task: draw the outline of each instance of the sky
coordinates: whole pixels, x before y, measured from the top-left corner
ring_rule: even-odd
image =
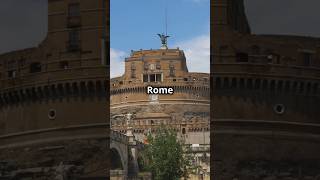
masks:
[[[210,0],[176,0],[172,1],[168,0],[140,0],[136,1],[130,0],[111,0],[110,13],[110,36],[111,58],[111,77],[119,76],[123,74],[124,70],[123,62],[125,57],[129,56],[131,50],[150,49],[160,49],[161,42],[157,34],[166,33],[166,26],[167,28],[167,33],[170,37],[168,39],[168,48],[179,48],[185,51],[189,70],[193,72],[209,72],[210,54]],[[166,25],[166,18],[167,19],[167,27]]]
[[[0,53],[32,47],[37,45],[45,38],[47,31],[47,0],[0,0]]]
[[[151,48],[156,49],[160,47],[160,41],[156,34],[161,33],[165,31],[165,5],[167,1],[168,13],[168,34],[171,36],[168,41],[169,47],[174,48],[179,47],[184,50],[187,57],[189,71],[198,72],[209,72],[209,0],[123,0],[111,0],[111,64],[112,76],[120,75],[123,71],[122,63],[124,58],[129,55],[130,50],[149,49]],[[320,13],[319,9],[320,5],[320,0],[245,0],[246,11],[253,34],[286,34],[312,36],[320,37],[320,25],[319,21]],[[45,38],[47,31],[47,0],[0,0],[0,53],[36,46]]]
[[[288,34],[292,35],[313,36],[320,37],[320,9],[319,11],[320,4],[320,0],[245,0],[245,3],[247,15],[253,33],[260,34]]]

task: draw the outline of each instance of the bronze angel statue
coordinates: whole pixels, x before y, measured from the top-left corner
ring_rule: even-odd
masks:
[[[169,37],[171,37],[163,34],[158,34],[158,35],[160,38],[163,46],[167,46],[167,38]]]

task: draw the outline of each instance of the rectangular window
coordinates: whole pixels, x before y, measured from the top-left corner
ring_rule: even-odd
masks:
[[[155,82],[156,81],[155,77],[156,79],[155,74],[151,74],[149,75],[150,79],[150,82]]]
[[[79,31],[75,30],[74,30],[70,32],[69,31],[69,36],[70,44],[78,44],[79,40]]]
[[[161,65],[160,62],[157,62],[156,65],[156,69],[159,69],[157,70],[161,69]]]
[[[68,10],[67,25],[68,28],[80,27],[81,25],[81,16],[80,7],[79,3],[72,3],[74,4],[69,4]]]
[[[312,57],[312,54],[310,53],[303,53],[303,60],[304,66],[310,66]]]
[[[79,49],[80,43],[80,34],[78,30],[73,30],[69,32],[69,45],[68,49],[71,51],[74,51]]]
[[[174,67],[170,67],[170,71],[169,76],[171,77],[175,77],[175,72]]]
[[[156,82],[161,82],[162,80],[162,76],[161,75],[163,74],[156,74]]]
[[[31,63],[30,68],[30,73],[34,73],[41,72],[41,63],[37,62],[33,62],[35,63]]]
[[[135,69],[131,69],[131,78],[136,78],[136,70]]]
[[[149,75],[145,74],[143,76],[143,82],[148,82],[148,76]]]
[[[161,82],[162,80],[162,74],[144,74],[143,77],[143,82]]]
[[[9,71],[8,72],[8,77],[11,78],[15,78],[16,76],[16,70],[11,70]]]
[[[136,67],[134,62],[132,63],[131,64],[131,78],[136,78]]]
[[[175,68],[173,63],[171,62],[170,61],[169,70],[170,70],[169,75],[171,77],[175,77]]]
[[[80,16],[80,4],[78,3],[72,3],[74,4],[69,4],[68,11],[68,16],[71,17],[76,17]]]

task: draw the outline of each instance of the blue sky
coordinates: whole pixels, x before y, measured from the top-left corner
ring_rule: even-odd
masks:
[[[176,0],[172,1],[168,0],[111,0],[110,24],[111,68],[111,77],[122,75],[123,71],[123,58],[129,55],[130,50],[149,49],[157,49],[162,45],[156,33],[165,33],[165,10],[167,6],[168,35],[172,36],[168,40],[169,49],[178,47],[185,51],[189,65],[189,71],[204,72],[209,72],[209,47],[210,11],[209,0]]]

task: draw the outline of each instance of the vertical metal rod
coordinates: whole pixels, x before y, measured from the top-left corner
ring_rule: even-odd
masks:
[[[168,12],[167,7],[168,9],[167,4],[167,0],[165,0],[165,32],[167,37],[167,33],[168,23],[167,25],[168,21],[167,23],[168,19],[168,14],[167,16]]]

